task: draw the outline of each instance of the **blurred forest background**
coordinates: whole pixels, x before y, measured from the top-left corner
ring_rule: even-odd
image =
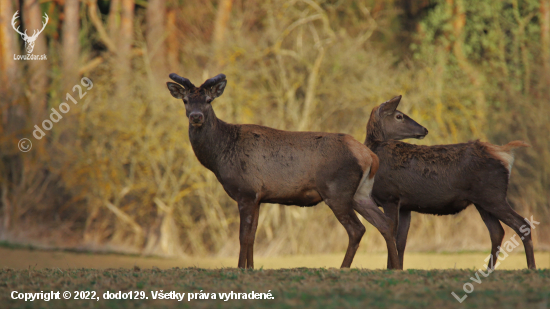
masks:
[[[105,250],[172,256],[200,255],[237,256],[238,252],[238,210],[211,172],[200,165],[193,153],[187,135],[188,124],[182,102],[171,97],[164,84],[173,71],[198,84],[219,73],[226,73],[229,82],[224,95],[213,103],[218,117],[231,123],[252,123],[282,129],[349,133],[362,142],[371,108],[397,95],[404,95],[400,108],[431,131],[424,140],[411,142],[431,145],[480,139],[501,145],[520,138],[533,146],[517,151],[508,195],[510,203],[523,216],[542,222],[534,232],[535,249],[549,250],[550,214],[550,0],[365,0],[280,0],[192,0],[1,0],[0,5],[0,116],[0,240],[45,246],[91,250]],[[255,249],[261,255],[343,252],[348,244],[347,234],[325,204],[310,208],[262,205]],[[413,214],[408,249],[436,251],[489,250],[490,239],[486,228],[474,206],[457,215],[441,217]],[[87,93],[40,141],[31,136],[33,130],[67,99],[82,77],[89,77],[95,85]],[[16,21],[29,33],[42,27],[44,12],[50,17],[46,29],[37,39],[33,54],[47,54],[48,61],[15,61],[12,55],[25,54],[24,42],[11,26],[11,18],[17,10],[22,17]],[[385,251],[384,241],[376,229],[363,220],[367,230],[359,251]],[[31,152],[20,153],[16,143],[25,136],[34,143]]]

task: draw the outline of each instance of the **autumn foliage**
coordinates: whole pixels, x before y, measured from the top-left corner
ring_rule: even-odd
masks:
[[[235,255],[238,251],[238,210],[211,172],[198,163],[187,138],[187,121],[182,103],[172,98],[164,85],[173,71],[197,84],[221,72],[229,79],[224,95],[213,103],[217,116],[227,122],[260,124],[280,129],[349,133],[362,142],[371,108],[397,95],[404,95],[399,108],[431,131],[421,143],[430,145],[479,139],[497,144],[523,139],[533,147],[517,151],[508,195],[510,203],[519,213],[540,219],[542,225],[533,232],[535,249],[548,249],[550,228],[544,219],[550,215],[550,117],[550,1],[544,0],[324,1],[267,1],[217,0],[212,1],[138,0],[43,1],[33,7],[25,1],[0,1],[0,120],[0,239],[52,246],[165,255]],[[344,251],[348,236],[325,204],[307,208],[261,205],[255,249],[261,255],[322,253]],[[443,217],[413,214],[408,250],[485,250],[489,244],[489,233],[474,208],[460,214]],[[24,53],[23,42],[11,27],[10,20],[17,9],[23,12],[22,28],[33,29],[45,11],[51,18],[37,45],[48,55],[48,61],[14,61],[11,55]],[[91,78],[95,86],[39,141],[32,137],[33,126],[48,118],[52,108],[57,109],[83,77]],[[383,239],[373,226],[364,221],[367,231],[359,250],[385,250]],[[29,153],[20,153],[16,143],[23,137],[30,138],[34,146]],[[471,235],[488,235],[483,242],[476,242]]]

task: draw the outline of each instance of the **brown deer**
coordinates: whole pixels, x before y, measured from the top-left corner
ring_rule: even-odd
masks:
[[[228,195],[237,202],[240,216],[240,250],[238,268],[254,268],[253,248],[261,203],[275,203],[287,205],[313,206],[324,200],[347,231],[349,238],[349,243],[341,268],[350,267],[365,229],[353,210],[358,212],[379,230],[386,240],[389,260],[397,266],[398,260],[397,252],[390,228],[390,221],[375,204],[370,201],[370,194],[379,160],[368,148],[349,135],[330,133],[284,131],[258,125],[242,124],[229,124],[217,118],[211,104],[214,99],[222,95],[227,82],[225,75],[221,74],[205,81],[200,87],[196,87],[187,79],[173,73],[168,76],[177,83],[166,82],[172,97],[183,100],[189,122],[189,138],[194,152],[200,163],[214,173]]]
[[[412,211],[425,214],[444,215],[456,214],[474,203],[489,231],[492,244],[491,261],[488,267],[493,269],[504,234],[500,221],[511,227],[521,238],[524,244],[528,267],[536,270],[531,234],[524,235],[526,222],[523,218],[511,208],[506,199],[508,184],[513,161],[512,149],[529,146],[521,141],[514,141],[502,146],[479,141],[458,144],[427,146],[415,145],[397,141],[408,138],[423,138],[428,131],[397,109],[402,96],[398,96],[374,108],[371,113],[367,126],[367,135],[365,143],[379,158],[380,164],[371,195],[374,200],[392,220],[399,258],[399,265],[395,266],[388,259],[388,267],[403,269],[404,253]]]

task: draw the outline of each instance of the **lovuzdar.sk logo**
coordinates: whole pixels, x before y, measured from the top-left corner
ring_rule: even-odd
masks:
[[[25,48],[28,54],[24,55],[14,55],[14,60],[48,60],[45,54],[41,55],[37,55],[31,54],[34,48],[35,42],[38,37],[44,30],[47,24],[49,19],[48,15],[44,12],[44,20],[42,29],[37,32],[35,29],[32,36],[27,35],[27,29],[23,32],[19,31],[20,26],[16,27],[15,23],[18,16],[19,11],[16,11],[12,19],[11,23],[14,30],[19,34],[20,34],[25,43]]]

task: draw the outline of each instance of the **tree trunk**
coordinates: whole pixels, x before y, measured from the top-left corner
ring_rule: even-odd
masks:
[[[62,23],[62,81],[60,90],[61,95],[72,90],[73,85],[80,84],[79,74],[78,71],[80,66],[79,62],[80,50],[80,44],[78,36],[80,31],[79,0],[65,0],[64,9],[64,17]],[[67,119],[64,122],[68,129],[63,132],[59,138],[59,142],[71,148],[77,136],[77,131],[75,128],[79,125],[76,113],[69,113],[63,117]]]
[[[111,0],[110,2],[110,6],[109,13],[107,21],[108,34],[111,39],[116,41],[118,37],[118,31],[120,24],[120,0]]]
[[[63,65],[63,89],[69,87],[73,84],[77,83],[78,62],[80,47],[78,39],[79,29],[79,0],[65,0],[64,13],[64,17],[62,29],[63,41],[63,59],[62,57]]]
[[[170,72],[167,71],[165,58],[166,56],[166,50],[165,46],[166,38],[165,24],[166,18],[166,0],[151,0],[148,2],[147,13],[147,42],[148,58],[154,80],[157,80],[163,76],[166,77]]]
[[[486,120],[486,107],[485,96],[482,89],[483,81],[483,76],[468,60],[464,53],[463,46],[465,36],[463,30],[466,24],[466,16],[463,1],[461,0],[456,0],[453,12],[454,18],[453,23],[453,27],[455,39],[453,46],[453,53],[455,56],[458,64],[462,71],[464,71],[469,78],[474,87],[474,92],[476,108],[477,124],[474,128],[478,128],[480,131],[474,132],[476,136],[483,136]]]
[[[20,53],[17,46],[18,42],[15,40],[19,39],[11,25],[11,20],[15,12],[13,8],[11,0],[6,1],[0,1],[0,50],[1,60],[0,65],[2,86],[6,86],[17,72],[17,61],[14,62],[13,55]],[[18,25],[21,21],[18,17],[17,21]],[[9,87],[5,88],[9,90]],[[3,87],[2,90],[6,90]]]
[[[542,60],[545,73],[550,69],[550,0],[540,0],[540,4],[541,36],[541,48]]]
[[[29,98],[31,113],[31,117],[33,124],[40,125],[45,118],[47,108],[46,91],[48,76],[47,68],[48,60],[37,60],[35,61],[27,61],[28,69],[28,74],[27,83],[29,86]],[[43,18],[44,14],[41,12],[39,0],[24,0],[23,9],[24,27],[28,33],[32,34],[34,30],[38,30],[42,29],[44,20]],[[32,53],[35,55],[41,55],[46,54],[47,50],[45,36],[43,32],[36,37],[34,49]]]
[[[179,60],[178,56],[179,52],[179,48],[177,32],[176,21],[176,13],[174,9],[169,9],[167,16],[167,32],[168,36],[167,41],[167,46],[168,50],[167,53],[168,63],[170,68],[174,68],[173,71],[177,71],[179,68]]]
[[[220,46],[223,42],[225,38],[225,34],[231,11],[233,0],[219,0],[218,8],[216,16],[214,32],[213,37],[213,42],[215,46]]]
[[[22,106],[18,103],[21,93],[21,89],[20,72],[21,62],[13,59],[15,54],[20,54],[20,50],[18,45],[20,36],[16,34],[11,25],[11,20],[15,12],[13,5],[11,0],[2,0],[0,3],[0,93],[2,97],[0,108],[1,121],[0,130],[2,136],[23,129],[25,117]],[[18,18],[17,22],[18,24],[22,21]]]
[[[117,86],[117,96],[124,96],[128,94],[131,70],[131,48],[133,40],[133,30],[134,8],[135,4],[134,0],[122,0],[121,5],[121,20],[118,39],[117,38],[118,44],[116,70],[114,74]]]
[[[225,40],[227,24],[228,23],[231,11],[233,0],[219,0],[218,8],[216,16],[215,25],[213,36],[213,45],[219,65],[223,65],[223,55],[221,49]]]

